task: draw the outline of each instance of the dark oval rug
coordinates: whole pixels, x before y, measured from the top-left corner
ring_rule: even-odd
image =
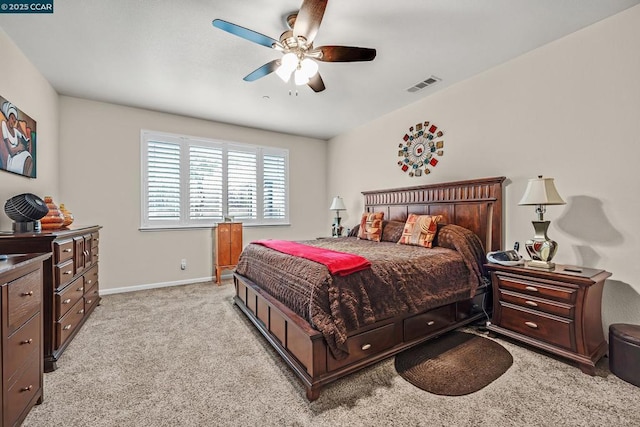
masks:
[[[483,388],[498,378],[509,369],[513,361],[511,354],[503,347],[495,341],[473,334],[463,332],[453,331],[433,340],[404,351],[395,357],[395,369],[403,378],[421,389],[434,394],[452,396],[460,396],[475,392]]]

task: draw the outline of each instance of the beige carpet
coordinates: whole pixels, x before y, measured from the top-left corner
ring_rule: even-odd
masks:
[[[561,361],[505,340],[498,340],[513,356],[513,364],[505,374],[478,392],[463,396],[451,397],[430,394],[408,383],[395,372],[392,358],[328,386],[316,402],[306,401],[303,387],[231,301],[233,287],[228,283],[220,287],[208,283],[106,296],[59,361],[59,369],[44,376],[44,403],[34,408],[25,421],[24,426],[298,426],[477,426],[640,426],[640,389],[617,378],[608,371],[606,358],[602,360],[596,376],[592,377]]]

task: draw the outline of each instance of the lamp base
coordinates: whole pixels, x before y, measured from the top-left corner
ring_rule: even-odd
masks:
[[[529,261],[525,261],[525,265],[528,267],[542,269],[550,270],[555,269],[555,263],[550,262],[546,261],[530,260]]]
[[[558,244],[547,237],[547,230],[551,221],[532,221],[536,235],[532,239],[525,241],[525,247],[531,259],[526,265],[537,268],[551,269],[556,266],[550,262],[557,252]]]

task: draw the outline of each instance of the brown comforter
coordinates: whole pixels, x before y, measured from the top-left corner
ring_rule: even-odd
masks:
[[[302,317],[323,334],[334,356],[338,359],[346,357],[346,342],[348,333],[381,320],[402,314],[417,313],[473,296],[483,277],[484,250],[478,237],[467,229],[453,225],[447,225],[440,228],[437,238],[438,246],[430,249],[387,242],[375,242],[351,237],[306,241],[301,243],[360,255],[372,262],[372,268],[343,277],[330,275],[326,266],[306,259],[284,254],[257,244],[249,244],[241,255],[236,272],[250,279]]]

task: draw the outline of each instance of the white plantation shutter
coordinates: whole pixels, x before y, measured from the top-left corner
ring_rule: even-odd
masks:
[[[163,220],[176,221],[180,220],[180,213],[181,207],[180,200],[181,196],[180,179],[180,147],[178,144],[156,141],[149,141],[147,154],[148,160],[147,172],[148,170],[147,196],[146,201],[149,220]]]
[[[257,157],[255,153],[240,151],[228,151],[227,169],[228,201],[228,214],[238,220],[257,219]]]
[[[288,224],[288,150],[182,136],[149,131],[141,131],[142,161],[142,208],[141,229],[197,227],[210,227],[229,216],[248,225]]]
[[[265,154],[263,158],[263,217],[266,219],[284,219],[286,216],[286,181],[286,158],[282,155],[273,155]]]
[[[219,221],[223,219],[223,153],[222,149],[191,145],[189,148],[189,218],[192,220],[215,220]]]

